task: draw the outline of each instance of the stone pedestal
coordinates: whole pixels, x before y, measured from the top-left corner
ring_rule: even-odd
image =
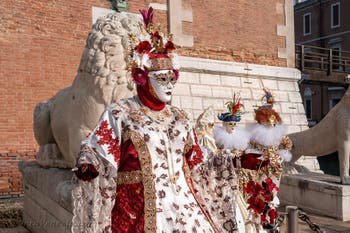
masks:
[[[281,181],[281,191],[279,195],[280,199],[283,204],[294,205],[311,212],[339,219],[343,221],[350,221],[350,185],[341,185],[339,177],[316,173],[308,173],[306,174],[292,174],[284,175]]]
[[[40,167],[35,161],[29,162],[21,161],[19,164],[19,169],[22,174],[24,188],[24,212],[23,216],[24,224],[32,233],[40,233],[44,232],[57,233],[66,233],[70,232],[72,216],[72,208],[71,191],[72,189],[71,180],[73,173],[68,169],[51,168],[47,169]]]

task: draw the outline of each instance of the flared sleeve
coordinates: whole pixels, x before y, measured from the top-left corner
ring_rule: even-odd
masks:
[[[76,176],[73,177],[74,188],[72,192],[73,206],[72,232],[96,233],[101,232],[111,232],[111,213],[114,203],[116,197],[117,173],[120,161],[121,123],[121,118],[120,111],[115,109],[109,108],[102,115],[96,127],[82,143],[77,162],[76,168],[74,169]]]
[[[201,149],[199,145],[198,144],[197,136],[194,129],[193,129],[188,133],[187,137],[187,141],[185,147],[185,158],[188,165],[191,170],[197,165],[201,164],[203,161],[203,154]]]
[[[279,146],[279,154],[286,162],[290,162],[292,158],[292,155],[290,151],[292,148],[293,144],[291,140],[288,136],[284,136],[281,141],[281,142]]]

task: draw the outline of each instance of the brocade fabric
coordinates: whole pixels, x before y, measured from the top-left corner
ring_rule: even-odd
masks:
[[[83,143],[77,166],[84,164],[92,164],[100,174],[99,176],[87,183],[74,177],[75,186],[73,193],[74,214],[72,228],[72,232],[193,232],[218,232],[219,228],[212,218],[193,187],[191,176],[191,170],[199,169],[204,162],[200,148],[196,143],[196,138],[188,119],[184,112],[175,107],[167,106],[162,111],[154,111],[141,104],[136,97],[128,99],[121,100],[108,107],[101,117],[97,126]]]

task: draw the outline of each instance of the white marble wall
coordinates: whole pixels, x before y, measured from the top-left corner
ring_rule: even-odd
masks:
[[[188,57],[180,57],[182,69],[178,83],[175,88],[172,104],[186,110],[192,120],[196,119],[201,112],[207,107],[212,106],[217,113],[226,111],[225,103],[233,97],[234,92],[240,92],[243,103],[247,112],[242,118],[242,123],[254,121],[254,109],[262,104],[261,99],[264,93],[263,87],[269,88],[275,97],[275,103],[274,108],[280,115],[284,123],[288,128],[288,133],[298,132],[308,128],[307,121],[297,82],[300,78],[300,74],[299,70],[291,68],[269,66],[231,62],[213,60]],[[313,171],[319,171],[319,164],[315,158],[306,158],[302,157],[298,162]]]
[[[233,97],[234,92],[240,92],[245,109],[247,112],[243,117],[243,122],[250,122],[254,121],[254,109],[261,104],[261,98],[264,94],[263,87],[269,88],[275,97],[275,101],[274,109],[279,112],[284,122],[288,127],[288,133],[296,132],[307,129],[307,122],[297,82],[300,77],[300,72],[296,69],[238,63],[195,58],[181,57],[182,65],[183,65],[178,84],[176,86],[172,104],[186,110],[194,120],[206,107],[211,106],[218,112],[226,111],[225,103]]]

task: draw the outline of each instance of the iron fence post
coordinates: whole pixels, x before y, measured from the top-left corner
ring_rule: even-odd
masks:
[[[333,53],[331,48],[329,51],[329,64],[328,71],[328,75],[331,75],[332,74],[333,64],[333,55],[332,57]]]
[[[288,215],[288,219],[287,223],[288,225],[287,232],[290,233],[295,233],[299,232],[298,227],[298,207],[294,206],[286,206],[286,211]]]
[[[301,54],[300,63],[300,67],[301,71],[304,71],[305,62],[304,61],[305,57],[304,53],[305,53],[304,49],[304,45],[301,45]]]

